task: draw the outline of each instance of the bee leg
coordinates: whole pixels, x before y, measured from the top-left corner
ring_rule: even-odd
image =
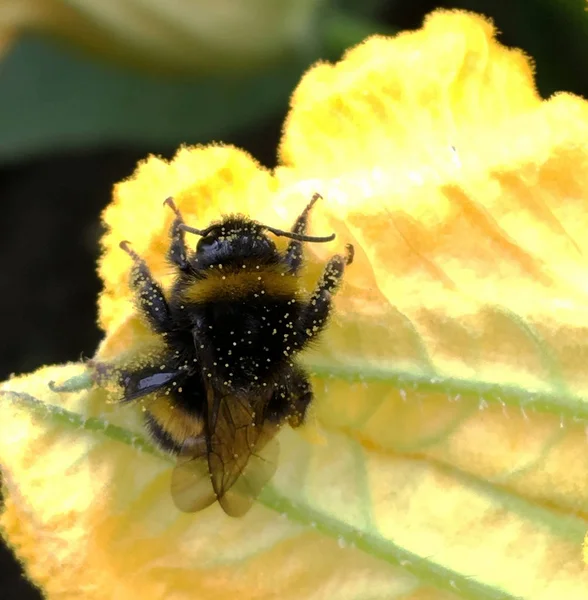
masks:
[[[340,283],[346,266],[352,263],[354,255],[354,247],[350,244],[346,244],[346,256],[338,255],[333,256],[326,265],[318,285],[311,297],[297,327],[299,339],[298,344],[302,345],[312,338],[320,333],[324,327],[328,318],[331,308],[332,295]]]
[[[306,374],[300,369],[295,369],[292,374],[290,389],[290,396],[288,404],[288,411],[286,418],[289,425],[294,428],[299,427],[304,421],[307,410],[312,401],[313,397],[312,387]]]
[[[289,267],[290,273],[295,274],[298,272],[302,264],[303,258],[302,241],[292,240],[288,246],[284,256],[284,261]],[[309,214],[316,201],[322,198],[321,194],[315,193],[312,197],[309,203],[297,219],[291,230],[294,233],[304,235],[306,232]]]
[[[123,241],[119,246],[133,259],[133,266],[131,271],[130,286],[134,292],[138,306],[155,332],[162,334],[168,333],[172,329],[172,325],[169,308],[161,287],[154,279],[145,262],[130,246],[129,242]]]
[[[187,259],[187,254],[184,235],[185,233],[182,227],[184,221],[180,212],[173,201],[174,200],[170,197],[165,200],[164,204],[168,206],[172,209],[176,216],[170,228],[170,234],[171,242],[167,256],[168,260],[178,267],[181,271],[185,271],[189,269],[189,263]]]
[[[285,382],[276,389],[268,405],[268,415],[270,420],[276,424],[280,425],[286,422],[292,427],[299,427],[304,421],[305,415],[308,407],[312,401],[313,397],[312,387],[305,372],[295,365],[287,376]]]

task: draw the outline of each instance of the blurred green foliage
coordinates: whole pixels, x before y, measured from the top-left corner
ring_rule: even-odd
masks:
[[[212,9],[214,19],[205,10],[185,18],[200,18],[203,22],[178,34],[177,7],[172,10],[174,29],[167,22],[145,25],[142,11],[118,11],[108,0],[103,7],[92,0],[76,0],[72,5],[89,9],[87,18],[102,17],[100,22],[81,22],[90,39],[81,39],[80,31],[66,31],[66,26],[80,25],[80,13],[51,24],[44,36],[25,34],[3,60],[0,75],[0,161],[9,162],[61,149],[113,145],[135,145],[176,147],[183,143],[202,143],[230,138],[233,133],[252,129],[257,123],[277,114],[285,114],[289,98],[304,71],[316,60],[323,57],[336,58],[349,46],[359,42],[379,27],[377,23],[332,10],[325,11],[322,0],[283,0],[292,10],[274,9],[275,0],[250,0],[235,6],[236,13],[248,4],[257,11],[258,29],[249,31],[257,17],[249,15],[238,38],[230,38],[230,31],[205,27],[214,24],[235,29],[235,15]],[[146,49],[143,62],[137,58],[137,46],[149,39],[153,35],[154,48]],[[128,24],[130,38],[121,41],[121,32],[129,15],[139,20]],[[179,50],[191,49],[205,55],[189,60]],[[129,5],[144,5],[145,11],[158,8],[151,0],[142,0]],[[170,18],[164,9],[152,11],[151,20]],[[166,57],[152,53],[165,41]],[[195,37],[191,46],[185,35],[191,31]],[[121,56],[121,48],[132,47],[130,54]],[[265,61],[259,55],[260,49],[267,49]],[[162,39],[162,31],[168,31],[171,37]],[[258,13],[268,3],[267,14]],[[279,42],[280,31],[284,38],[283,46]],[[207,2],[197,3],[202,9]],[[97,48],[97,40],[105,45]]]
[[[57,148],[102,145],[122,145],[130,143],[177,146],[184,142],[226,138],[231,132],[243,128],[288,102],[288,98],[305,67],[304,63],[295,63],[238,77],[217,77],[209,75],[192,78],[169,79],[130,70],[112,64],[100,63],[75,54],[49,40],[30,38],[19,43],[4,64],[0,74],[0,161],[18,160],[32,153],[49,153]]]

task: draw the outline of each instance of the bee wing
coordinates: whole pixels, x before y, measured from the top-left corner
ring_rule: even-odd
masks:
[[[218,500],[222,508],[229,516],[240,517],[247,512],[263,487],[272,476],[276,469],[279,446],[275,436],[279,427],[265,419],[266,409],[271,393],[250,397],[246,400],[234,395],[219,396],[212,386],[207,389],[209,413],[205,437],[190,438],[185,442],[172,475],[171,490],[173,500],[178,509],[184,512],[197,512],[209,506]]]
[[[190,438],[184,443],[175,468],[172,473],[171,490],[172,497],[177,508],[183,512],[197,512],[213,504],[217,498],[211,483],[207,461],[208,451],[206,439],[202,436],[197,438]]]
[[[272,394],[272,389],[256,396],[249,395],[246,399],[232,394],[220,396],[211,385],[208,389],[208,466],[214,492],[224,511],[230,516],[239,517],[247,512],[263,487],[276,471],[279,448],[275,435],[279,427],[266,419],[267,406]]]
[[[121,376],[122,383],[124,391],[124,402],[129,402],[141,398],[165,387],[173,381],[181,381],[185,377],[183,373],[178,373],[176,370],[171,372],[161,372],[153,373],[149,372],[144,375],[140,373]]]
[[[179,387],[185,379],[189,376],[188,372],[177,369],[167,370],[161,370],[160,365],[165,359],[159,361],[151,361],[146,365],[132,367],[134,365],[118,366],[91,360],[89,364],[93,371],[93,379],[95,383],[108,390],[118,398],[113,401],[127,403],[137,400],[156,392],[174,385]]]

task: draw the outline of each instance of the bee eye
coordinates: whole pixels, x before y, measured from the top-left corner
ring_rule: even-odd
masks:
[[[198,252],[201,251],[207,250],[214,246],[218,241],[215,237],[211,236],[207,236],[202,238],[198,241],[196,249]]]

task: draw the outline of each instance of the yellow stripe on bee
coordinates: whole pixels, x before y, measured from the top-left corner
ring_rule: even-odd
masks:
[[[286,272],[281,268],[262,268],[256,269],[246,265],[242,272],[231,272],[223,273],[222,268],[211,269],[206,279],[196,281],[184,290],[183,299],[188,303],[193,302],[197,303],[212,302],[219,300],[235,300],[250,296],[274,298],[279,297],[294,297],[298,292],[298,278]]]
[[[152,415],[155,420],[171,437],[179,446],[188,438],[197,436],[201,434],[203,429],[203,424],[201,420],[189,415],[177,405],[173,401],[173,397],[160,395],[154,397],[147,407],[147,411]]]

